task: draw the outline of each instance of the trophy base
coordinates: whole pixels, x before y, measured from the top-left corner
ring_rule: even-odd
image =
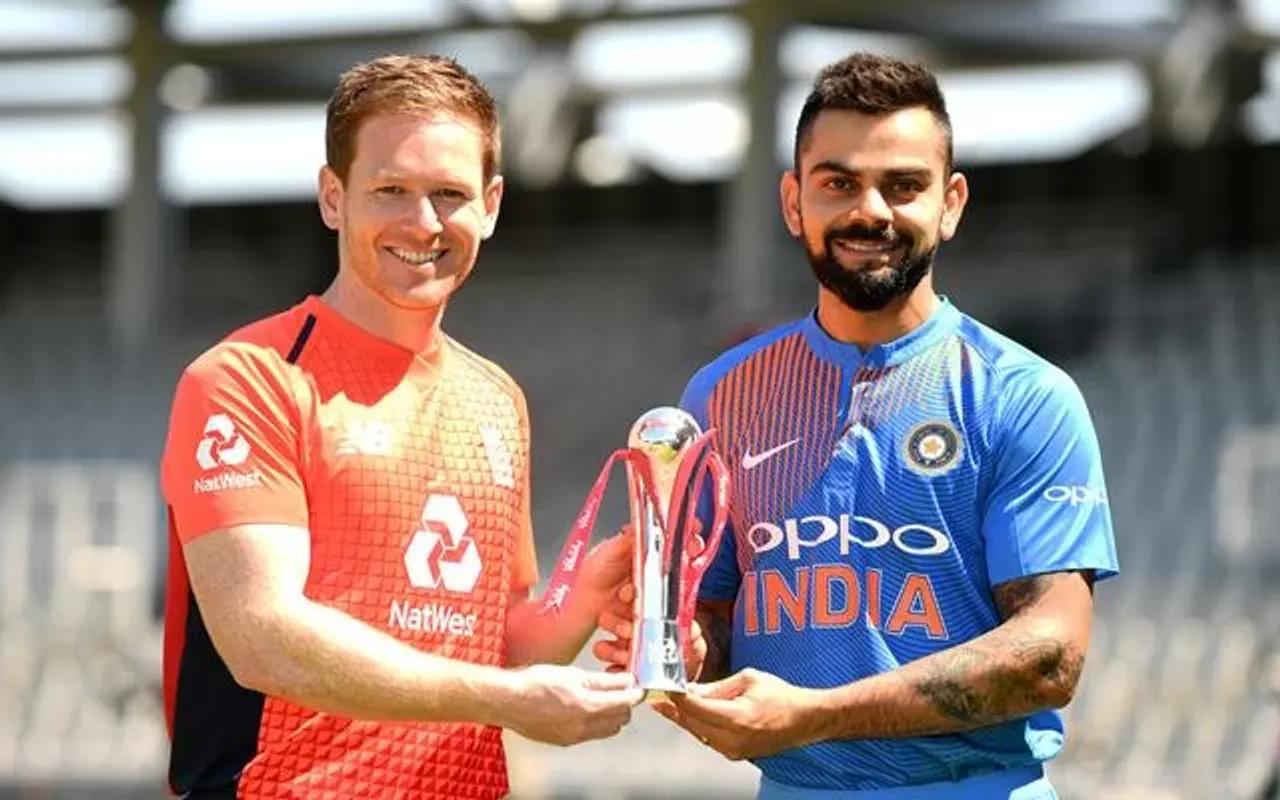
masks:
[[[682,685],[671,683],[669,684],[654,686],[640,686],[643,692],[643,697],[642,702],[649,705],[654,705],[665,702],[669,702],[674,695],[683,695],[687,693],[687,688]]]
[[[648,619],[641,621],[632,673],[637,687],[644,691],[644,702],[650,703],[671,694],[684,694],[687,690],[686,672],[679,643],[677,627],[675,621]]]

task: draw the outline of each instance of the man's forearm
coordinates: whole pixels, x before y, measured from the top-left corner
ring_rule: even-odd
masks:
[[[254,664],[244,674],[246,686],[319,711],[357,719],[420,721],[461,721],[501,726],[503,706],[512,701],[519,689],[514,675],[505,671],[449,659],[422,652],[338,610],[305,599],[262,623]]]
[[[514,602],[507,615],[506,632],[507,655],[505,663],[510,667],[537,664],[569,664],[578,656],[596,629],[600,603],[579,593],[570,592],[565,605],[559,614],[541,614],[541,600],[530,598]]]
[[[923,736],[971,730],[1000,723],[1041,710],[1064,707],[1071,699],[1084,665],[1084,649],[1071,643],[1055,626],[1042,620],[1020,618],[967,643],[921,659],[893,671],[820,693],[815,707],[809,711],[808,740]]]

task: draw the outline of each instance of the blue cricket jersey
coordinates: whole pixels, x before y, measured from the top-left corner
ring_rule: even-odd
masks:
[[[738,345],[698,372],[685,391],[681,406],[718,432],[717,445],[734,477],[730,526],[702,583],[701,599],[735,601],[731,669],[754,667],[804,687],[830,688],[885,671],[975,638],[1000,624],[991,586],[1016,578],[1055,570],[1094,570],[1099,581],[1117,574],[1118,566],[1099,448],[1086,403],[1072,379],[1056,366],[962,313],[945,298],[929,321],[903,337],[866,351],[831,339],[810,315]],[[1060,713],[1049,712],[959,735],[823,742],[756,761],[766,780],[815,789],[879,789],[959,780],[1001,770],[1039,766],[1062,749],[1065,728]]]

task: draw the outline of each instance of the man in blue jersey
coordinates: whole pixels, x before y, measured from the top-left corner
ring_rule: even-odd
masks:
[[[969,195],[965,177],[953,169],[951,125],[943,95],[930,71],[916,64],[857,53],[822,71],[797,124],[794,167],[781,178],[782,211],[789,231],[804,247],[820,288],[814,312],[733,348],[694,375],[681,402],[704,426],[718,429],[717,446],[735,474],[730,526],[701,587],[695,664],[701,684],[662,712],[725,756],[751,760],[762,772],[760,798],[1054,799],[1044,765],[1063,748],[1062,708],[1072,699],[1088,652],[1094,584],[1119,570],[1098,444],[1085,400],[1064,371],[969,317],[933,290],[932,267],[939,244],[954,236]],[[620,606],[600,621],[618,637],[595,645],[596,656],[614,665],[625,663],[630,611]]]

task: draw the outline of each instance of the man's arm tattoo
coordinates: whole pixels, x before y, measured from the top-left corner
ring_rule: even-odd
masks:
[[[930,702],[938,714],[970,726],[994,724],[1050,706],[1061,706],[1070,700],[1083,670],[1085,653],[1075,643],[1044,636],[1031,625],[1019,624],[1018,615],[1036,604],[1059,581],[1081,580],[1077,573],[1055,573],[1016,580],[995,587],[995,602],[1005,624],[980,638],[921,661],[912,682],[916,691]]]

